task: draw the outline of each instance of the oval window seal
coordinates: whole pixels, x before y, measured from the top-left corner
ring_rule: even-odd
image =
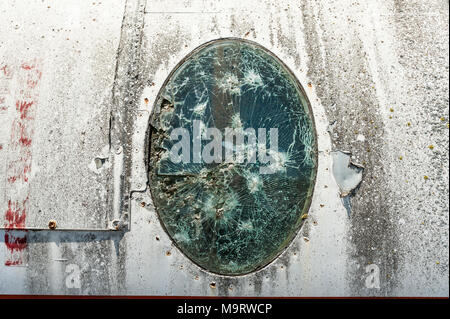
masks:
[[[317,172],[317,139],[312,111],[304,90],[289,68],[270,51],[251,41],[231,38],[208,42],[194,50],[175,67],[161,88],[150,120],[149,155],[149,188],[161,223],[177,247],[196,264],[210,272],[226,275],[241,275],[260,269],[272,261],[288,246],[299,230],[310,205]]]

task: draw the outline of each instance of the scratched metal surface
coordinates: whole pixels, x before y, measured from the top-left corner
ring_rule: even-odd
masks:
[[[111,171],[108,148],[110,101],[124,4],[105,11],[101,5],[80,6],[76,0],[63,3],[36,3],[31,6],[23,2],[3,1],[1,7],[1,50],[3,73],[1,79],[5,109],[1,110],[1,141],[2,145],[0,175],[1,182],[0,221],[3,226],[6,211],[25,211],[26,217],[23,226],[46,228],[50,219],[55,219],[59,228],[106,228],[110,209],[108,197],[112,192]],[[105,159],[101,167],[95,163],[95,158]],[[27,82],[31,79],[35,81],[31,89]],[[20,110],[15,106],[20,103]]]
[[[242,295],[281,296],[448,296],[448,120],[448,2],[419,0],[374,2],[332,1],[182,1],[135,0],[88,2],[66,1],[61,5],[48,1],[29,1],[26,5],[9,0],[0,3],[0,150],[1,220],[7,227],[45,225],[52,218],[67,227],[103,226],[120,211],[128,211],[129,226],[122,231],[0,231],[0,294],[48,294]],[[242,276],[221,276],[206,272],[191,262],[174,246],[158,220],[146,183],[145,157],[146,124],[159,89],[177,63],[196,47],[208,41],[224,37],[238,37],[255,41],[277,55],[292,71],[305,88],[313,110],[318,136],[319,157],[317,179],[308,219],[292,243],[277,259],[261,270]],[[351,151],[353,162],[364,166],[362,182],[349,198],[351,212],[349,218],[332,173],[332,151]],[[17,100],[35,101],[36,108],[29,118],[22,118],[16,107]],[[8,178],[20,169],[27,171],[27,180],[13,186]],[[19,209],[7,209],[10,196],[19,202]],[[118,188],[132,199],[110,196]],[[24,138],[11,132],[15,124],[19,131],[25,124]],[[28,70],[42,72],[37,83],[36,73],[30,81]],[[24,158],[22,154],[29,155],[8,169],[8,162]],[[123,156],[124,162],[116,160],[117,148]],[[379,269],[379,281],[370,281]],[[12,66],[13,76],[5,66]],[[113,176],[123,176],[119,183]]]

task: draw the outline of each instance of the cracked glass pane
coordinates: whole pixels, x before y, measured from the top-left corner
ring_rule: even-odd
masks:
[[[249,273],[266,265],[282,252],[295,236],[309,208],[315,181],[317,162],[316,134],[311,109],[301,86],[284,64],[267,50],[252,42],[233,39],[224,39],[208,43],[195,50],[176,67],[161,90],[151,120],[149,174],[150,187],[155,207],[165,229],[181,251],[199,266],[215,273],[234,275]]]

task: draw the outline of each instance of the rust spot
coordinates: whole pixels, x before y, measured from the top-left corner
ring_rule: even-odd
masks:
[[[166,256],[171,256],[171,252],[169,251],[167,251],[166,254]]]
[[[216,288],[216,283],[215,282],[211,282],[210,285],[211,288],[214,289]]]
[[[244,36],[247,37],[250,33],[250,31],[246,32]]]
[[[141,202],[140,205],[141,207],[145,207],[146,205],[146,203],[145,202]]]
[[[147,98],[144,99],[144,100],[147,105],[149,103],[149,99]]]
[[[57,225],[56,221],[54,220],[50,220],[48,225],[49,229],[54,230],[56,229]]]
[[[307,86],[310,88],[312,88],[312,83],[310,82],[308,82]]]

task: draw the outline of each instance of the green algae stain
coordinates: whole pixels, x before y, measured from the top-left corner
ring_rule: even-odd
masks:
[[[317,167],[317,144],[312,112],[302,88],[293,75],[281,61],[268,51],[252,42],[233,39],[224,39],[208,43],[195,50],[174,69],[161,90],[151,121],[149,172],[149,182],[154,204],[164,228],[181,251],[200,267],[212,272],[227,275],[240,275],[254,271],[266,265],[282,252],[295,236],[303,221],[301,216],[307,213],[312,195]],[[219,153],[215,152],[214,161],[198,161],[200,153],[211,140],[204,136],[205,128],[216,128],[224,138],[230,129],[243,134],[245,143],[251,141],[251,137],[258,137],[257,145],[249,143],[238,145],[237,138],[230,143],[225,140],[219,144]],[[183,161],[174,162],[169,152],[179,140],[172,140],[171,133],[178,128],[184,128],[189,141],[186,156]],[[269,162],[258,162],[260,150],[262,144],[262,149],[270,158]],[[236,155],[230,159],[224,156],[230,149]],[[264,139],[260,139],[261,134],[249,135],[248,131],[259,133],[264,129]],[[277,137],[269,134],[270,128],[277,128]],[[199,132],[195,132],[194,123],[200,123]],[[277,150],[269,148],[276,140]],[[199,135],[205,138],[195,140]]]

